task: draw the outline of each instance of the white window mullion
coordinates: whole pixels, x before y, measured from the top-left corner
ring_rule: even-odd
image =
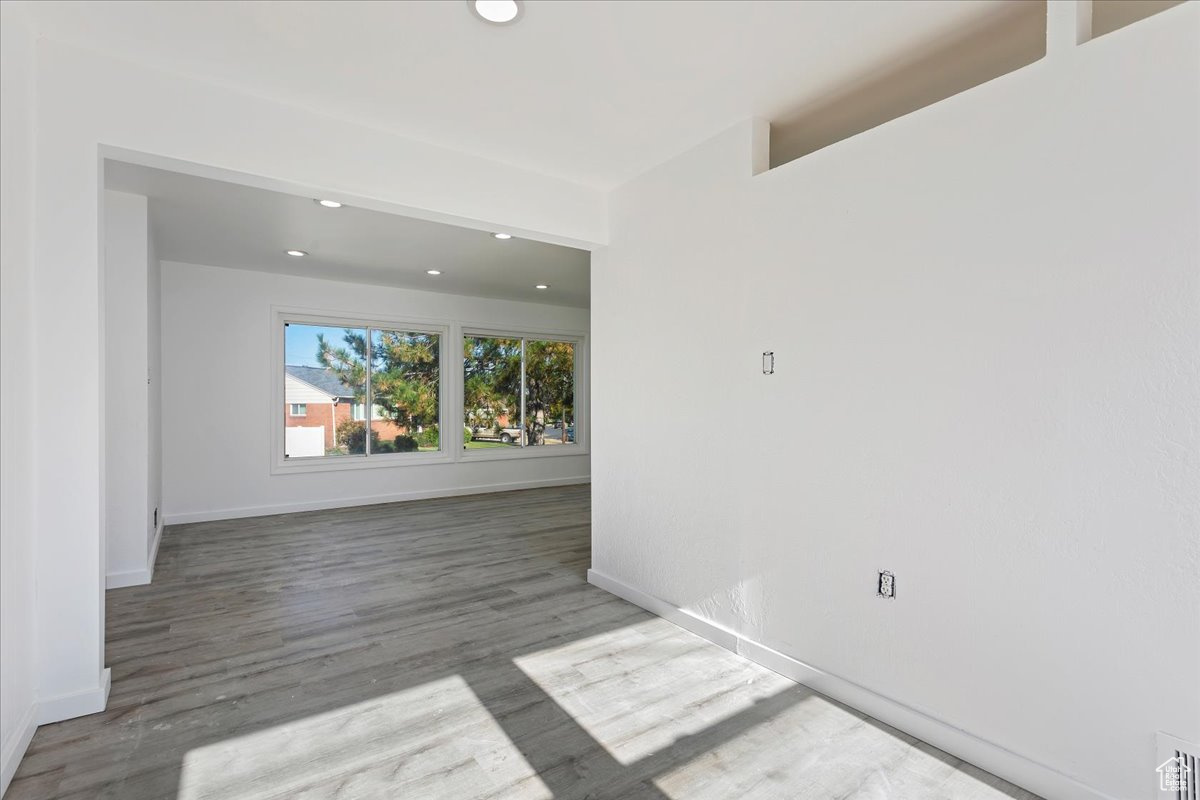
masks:
[[[368,326],[365,330],[366,337],[365,358],[365,394],[364,415],[365,425],[364,456],[371,456],[372,412],[373,399],[372,392],[372,381],[373,329]]]
[[[521,338],[521,381],[520,404],[520,445],[523,449],[526,445],[526,410],[527,400],[526,395],[527,391],[526,380],[526,338]]]

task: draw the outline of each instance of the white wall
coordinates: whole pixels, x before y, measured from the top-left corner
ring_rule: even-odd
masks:
[[[623,187],[611,199],[611,246],[593,265],[593,556],[596,579],[654,606],[684,609],[714,636],[741,641],[745,652],[902,717],[942,720],[947,747],[984,754],[985,764],[1052,797],[1150,797],[1156,730],[1200,741],[1200,443],[1198,439],[1200,314],[1199,5],[1191,2],[761,175],[763,126],[741,125]],[[630,453],[625,425],[646,413],[645,396],[681,431],[720,429],[724,435],[651,438]],[[898,599],[875,598],[876,571],[896,572]],[[761,375],[762,350],[776,352],[776,375]]]
[[[588,310],[293,277],[241,270],[163,262],[163,359],[164,508],[168,524],[477,491],[513,489],[585,481],[589,476],[589,456],[578,455],[284,474],[271,474],[273,426],[282,424],[282,407],[273,402],[272,387],[284,379],[274,363],[273,305],[350,316],[439,320],[447,323],[588,333]],[[455,388],[461,363],[455,327],[448,338],[447,378]]]
[[[159,269],[149,226],[147,197],[106,190],[105,195],[105,448],[106,586],[110,588],[148,583],[151,579],[153,547],[157,532],[153,519],[161,494],[161,464],[159,434],[158,381],[150,362],[160,348],[158,278]]]
[[[33,481],[37,408],[31,388],[35,379],[31,332],[34,328],[31,312],[33,267],[32,220],[33,96],[33,34],[23,10],[6,2],[0,5],[0,49],[4,59],[0,77],[0,309],[0,493],[0,795],[4,791],[33,733],[36,713],[35,630],[34,620],[35,592],[34,567],[38,516],[33,500]]]
[[[162,505],[162,487],[161,384],[162,364],[161,341],[161,266],[151,226],[148,230],[147,245],[147,265],[146,308],[147,330],[147,382],[145,386],[147,413],[144,424],[147,429],[147,450],[148,462],[145,510],[145,530],[144,552],[148,578],[152,576],[163,524]]]
[[[1087,44],[1061,63],[1041,63],[750,181],[744,143],[719,140],[656,171],[615,196],[620,241],[593,272],[598,343],[595,430],[612,445],[596,454],[596,566],[674,601],[1117,794],[1139,796],[1154,727],[1196,739],[1196,653],[1177,632],[1196,628],[1196,465],[1195,150],[1195,4],[1187,4]],[[605,197],[571,184],[42,41],[36,47],[33,272],[19,231],[29,224],[26,144],[7,145],[4,164],[4,372],[25,359],[38,408],[13,429],[5,380],[4,492],[34,504],[4,502],[4,691],[19,701],[29,684],[19,653],[34,640],[42,720],[60,719],[104,705],[101,426],[60,426],[102,407],[100,335],[99,147],[116,146],[576,242],[606,241]],[[619,387],[641,379],[684,430],[751,407],[768,432],[647,446],[632,458],[619,434],[631,412],[644,413]],[[4,5],[4,142],[27,142],[22,111],[27,45]],[[901,598],[887,606],[861,595],[861,577],[885,566],[897,570]],[[716,393],[703,374],[713,353],[745,363],[745,381]],[[689,348],[679,360],[637,357],[648,334],[669,345],[695,334],[717,349]],[[775,383],[761,383],[756,351],[772,346],[781,357]],[[746,348],[712,335],[713,319],[762,341]],[[72,392],[63,392],[54,362],[73,352]],[[36,560],[33,581],[8,579],[31,554]],[[19,620],[36,583],[36,628]],[[1169,630],[1164,621],[1167,602],[1182,615]],[[887,662],[862,658],[883,641]],[[36,543],[10,533],[36,524]],[[1163,641],[1177,642],[1181,651],[1161,659]],[[993,581],[1007,592],[980,593]]]
[[[272,183],[341,193],[439,220],[462,221],[570,243],[604,241],[607,215],[602,194],[574,184],[347,123],[321,115],[40,40],[35,47],[36,99],[35,207],[33,325],[27,334],[36,364],[55,364],[65,351],[74,354],[71,392],[62,391],[60,370],[46,368],[31,373],[31,392],[40,399],[32,437],[46,457],[35,463],[31,486],[37,520],[37,668],[41,718],[48,721],[98,710],[106,703],[106,671],[103,664],[104,582],[102,491],[101,277],[98,256],[101,147],[117,148],[260,176]],[[90,409],[95,409],[95,426],[86,425]]]

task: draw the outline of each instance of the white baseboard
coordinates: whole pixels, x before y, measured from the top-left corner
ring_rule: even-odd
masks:
[[[32,702],[17,724],[16,728],[0,749],[0,797],[5,793],[30,742],[37,728],[37,704]]]
[[[0,797],[5,793],[19,765],[38,726],[99,712],[105,710],[111,685],[111,670],[106,668],[101,674],[98,687],[34,703],[26,710],[13,733],[0,749]]]
[[[589,569],[587,574],[589,583],[603,589],[693,633],[734,652],[738,651],[738,636],[735,632],[717,624],[700,618],[690,612],[681,609],[593,569]]]
[[[341,508],[476,494],[589,483],[590,475],[456,487],[443,489],[423,490],[377,495],[225,509],[184,512],[164,514],[164,524],[172,525],[212,521]]]
[[[152,579],[160,543],[165,525],[163,515],[160,514],[154,538],[148,551],[147,564],[147,570],[149,574],[149,579]]]
[[[152,571],[148,569],[140,569],[135,570],[106,574],[106,589],[114,589],[149,584],[152,578]]]
[[[100,681],[97,687],[57,697],[38,701],[37,721],[38,725],[47,724],[103,711],[106,707],[111,684],[111,669],[105,668],[100,676]]]
[[[106,574],[106,589],[112,589],[151,584],[158,550],[164,526],[163,522],[160,518],[160,522],[148,550],[147,568]]]
[[[1118,800],[1113,796],[1085,784],[1051,767],[976,736],[966,731],[850,681],[819,669],[756,642],[595,570],[588,569],[588,582],[777,673],[808,687],[1032,792],[1056,800]]]

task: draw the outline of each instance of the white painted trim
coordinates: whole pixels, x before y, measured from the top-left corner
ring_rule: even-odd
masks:
[[[808,687],[1030,791],[1054,800],[1118,800],[1113,796],[1087,785],[1051,767],[976,736],[971,733],[860,685],[807,664],[752,640],[595,570],[588,569],[588,582],[777,673]]]
[[[587,574],[589,583],[607,591],[726,649],[737,652],[738,635],[733,631],[710,621],[703,619],[688,611],[681,609],[593,569],[589,569]]]
[[[454,460],[446,451],[409,453],[378,453],[368,456],[364,454],[333,456],[319,456],[290,459],[284,459],[272,465],[271,475],[276,476],[314,472],[330,472],[357,469],[384,469],[398,467],[429,466],[451,464]]]
[[[114,573],[106,574],[106,590],[149,584],[152,582],[154,567],[163,530],[163,522],[162,515],[160,515],[160,522],[149,550],[146,568]]]
[[[106,574],[105,585],[106,590],[149,584],[152,579],[151,569],[136,569],[127,571]]]
[[[0,797],[5,793],[30,742],[37,728],[37,704],[32,702],[17,724],[16,728],[0,750]]]
[[[52,723],[100,712],[105,710],[111,685],[111,669],[105,668],[100,676],[100,682],[97,687],[49,699],[40,700],[38,704],[37,721],[39,725]]]
[[[460,461],[464,463],[478,462],[578,456],[586,456],[590,453],[575,442],[566,444],[519,447],[514,446],[505,448],[462,450],[463,455]]]
[[[173,525],[309,511],[322,510],[476,494],[512,491],[526,489],[590,483],[590,475],[544,479],[416,491],[377,495],[283,504],[188,512],[165,515],[166,525]]]

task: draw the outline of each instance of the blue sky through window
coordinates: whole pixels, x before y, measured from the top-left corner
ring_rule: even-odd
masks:
[[[336,347],[344,346],[343,338],[346,328],[337,327],[289,323],[285,329],[285,365],[320,367],[321,365],[317,357],[318,349],[317,338],[318,334],[324,334],[326,340]]]

